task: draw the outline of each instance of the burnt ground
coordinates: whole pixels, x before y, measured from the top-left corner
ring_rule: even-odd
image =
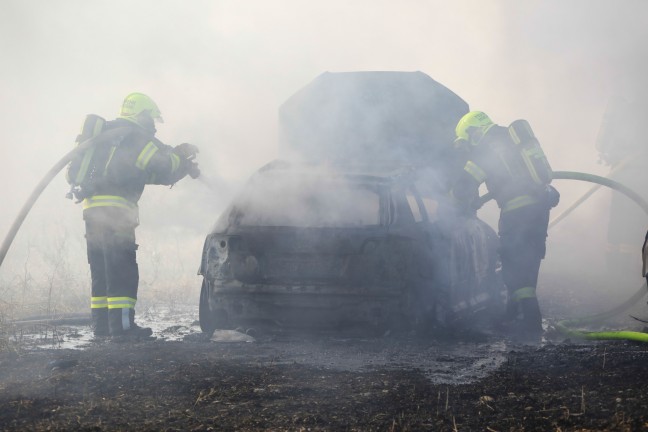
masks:
[[[48,349],[10,350],[0,354],[0,430],[363,430],[518,431],[648,430],[648,345],[621,341],[588,343],[569,341],[547,342],[540,346],[519,346],[495,339],[476,341],[439,341],[390,336],[375,338],[291,335],[260,337],[255,341],[206,342],[193,333],[180,340],[161,339],[133,343],[97,342],[80,349]]]
[[[211,341],[202,338],[196,322],[197,305],[140,309],[138,322],[153,327],[157,339],[130,343],[93,341],[86,325],[73,321],[10,329],[0,327],[0,389],[0,430],[237,430],[462,431],[625,431],[648,430],[648,344],[623,341],[572,341],[554,330],[557,317],[584,314],[585,298],[563,290],[558,295],[542,297],[547,314],[545,340],[538,346],[514,344],[497,335],[478,336],[472,333],[421,338],[410,335],[369,336],[360,334],[275,332],[267,334],[217,331]],[[616,321],[606,322],[599,329],[641,329],[645,324],[629,319],[628,311]],[[641,301],[633,315],[646,317],[645,302]]]

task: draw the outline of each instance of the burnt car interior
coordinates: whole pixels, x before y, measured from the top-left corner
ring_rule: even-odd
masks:
[[[465,237],[492,234],[461,225],[454,238],[442,235],[437,223],[439,200],[433,196],[421,196],[415,184],[417,171],[408,166],[388,169],[384,175],[346,166],[321,168],[308,164],[275,163],[260,169],[219,220],[206,240],[200,272],[205,277],[201,298],[201,324],[208,333],[216,328],[258,325],[342,327],[357,324],[379,327],[410,327],[425,314],[428,320],[445,320],[460,303],[477,305],[481,301],[463,287],[484,284],[490,268],[480,274],[475,268],[473,244],[464,242]],[[456,259],[462,262],[461,274],[468,266],[471,279],[453,277],[450,268]],[[477,253],[492,254],[492,250],[487,247]],[[453,290],[467,298],[452,298]]]

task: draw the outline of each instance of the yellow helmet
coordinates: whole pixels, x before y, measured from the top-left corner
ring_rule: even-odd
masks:
[[[488,116],[484,112],[478,111],[471,111],[463,116],[458,122],[455,131],[457,139],[456,137],[455,143],[462,140],[472,142],[471,137],[471,128],[485,129],[494,124]]]
[[[152,119],[161,123],[163,122],[160,110],[155,102],[149,97],[141,93],[130,93],[124,100],[121,109],[119,117],[136,122],[136,117],[140,114],[146,111]]]

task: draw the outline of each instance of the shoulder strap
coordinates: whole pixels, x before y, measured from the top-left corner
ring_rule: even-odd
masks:
[[[68,182],[73,185],[78,185],[82,183],[87,173],[94,151],[95,146],[93,141],[93,144],[83,151],[78,151],[77,155],[73,158],[68,166],[67,177]],[[85,118],[80,132],[75,141],[78,146],[92,138],[96,137],[104,131],[106,124],[106,120],[96,114],[88,114]]]

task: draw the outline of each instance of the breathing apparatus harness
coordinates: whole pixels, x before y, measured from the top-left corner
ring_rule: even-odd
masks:
[[[66,194],[66,198],[73,199],[78,203],[93,195],[96,188],[97,182],[102,178],[101,167],[105,167],[112,154],[123,138],[123,136],[119,136],[111,140],[94,140],[92,144],[84,151],[77,154],[70,160],[66,174],[66,178],[71,187],[69,192]],[[95,114],[88,114],[84,121],[80,135],[76,139],[77,144],[96,137],[105,132],[107,123],[105,119]]]

